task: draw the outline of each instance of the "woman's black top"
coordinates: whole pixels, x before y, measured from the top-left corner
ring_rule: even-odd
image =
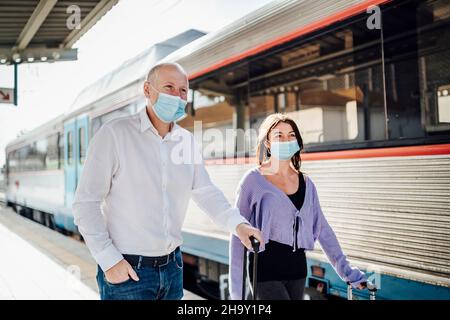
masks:
[[[307,264],[304,248],[297,248],[297,243],[295,244],[296,248],[295,253],[292,246],[269,240],[265,247],[265,250],[258,255],[257,282],[268,281],[273,281],[292,280],[305,278],[307,275]],[[303,206],[305,195],[305,190],[306,184],[302,172],[299,175],[299,188],[295,193],[288,196],[298,210]],[[250,252],[249,267],[249,274],[251,281],[253,278],[253,253]],[[298,232],[298,220],[296,226],[296,236]]]

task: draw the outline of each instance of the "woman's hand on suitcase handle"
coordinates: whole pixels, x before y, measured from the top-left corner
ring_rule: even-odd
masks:
[[[260,231],[249,224],[247,223],[240,223],[236,228],[236,233],[239,238],[245,247],[250,250],[253,248],[250,238],[252,236],[261,243],[262,241],[262,235]]]
[[[254,237],[255,236],[250,236],[250,238],[249,238],[251,242],[252,247],[255,252],[259,252],[260,243],[261,242]]]

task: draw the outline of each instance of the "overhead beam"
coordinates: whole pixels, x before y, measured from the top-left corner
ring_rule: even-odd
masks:
[[[72,30],[72,31],[65,39],[62,44],[63,48],[69,48],[85,33],[104,15],[120,0],[101,0],[94,8],[81,22],[81,28]]]
[[[72,61],[77,60],[77,49],[68,49],[54,48],[39,47],[35,48],[28,48],[18,52],[13,53],[9,49],[5,48],[0,48],[0,65],[7,65],[15,63],[30,63],[45,62],[68,61]],[[16,55],[20,58],[20,62],[15,61],[14,55]]]
[[[27,23],[23,29],[17,40],[16,47],[15,49],[20,51],[26,48],[49,14],[50,12],[56,4],[58,0],[41,0],[28,20]]]

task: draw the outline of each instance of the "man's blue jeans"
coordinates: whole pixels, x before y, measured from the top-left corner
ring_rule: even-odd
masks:
[[[125,282],[118,284],[112,284],[108,283],[102,270],[98,266],[97,281],[101,300],[180,300],[183,296],[183,266],[181,250],[178,248],[176,251],[175,258],[165,265],[158,267],[151,267],[147,266],[138,268],[133,266],[140,280],[136,282],[130,278]]]

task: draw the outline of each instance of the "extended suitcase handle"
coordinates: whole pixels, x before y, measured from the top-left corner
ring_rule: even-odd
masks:
[[[257,280],[257,269],[258,255],[260,244],[260,243],[254,236],[250,236],[249,240],[250,239],[252,247],[254,251],[253,271],[252,296],[253,300],[256,300]],[[247,249],[244,245],[244,253],[243,268],[242,289],[242,300],[245,300],[246,277],[247,265]]]
[[[250,238],[249,238],[251,242],[252,246],[253,249],[255,253],[259,252],[259,249],[260,243],[254,236],[250,236]]]
[[[361,284],[365,286],[368,291],[369,289],[370,296],[370,300],[376,300],[376,293],[378,289],[377,289],[375,285],[370,282],[361,282]],[[352,290],[353,290],[352,286],[350,282],[347,282],[347,299],[349,300],[353,300],[353,294]]]

